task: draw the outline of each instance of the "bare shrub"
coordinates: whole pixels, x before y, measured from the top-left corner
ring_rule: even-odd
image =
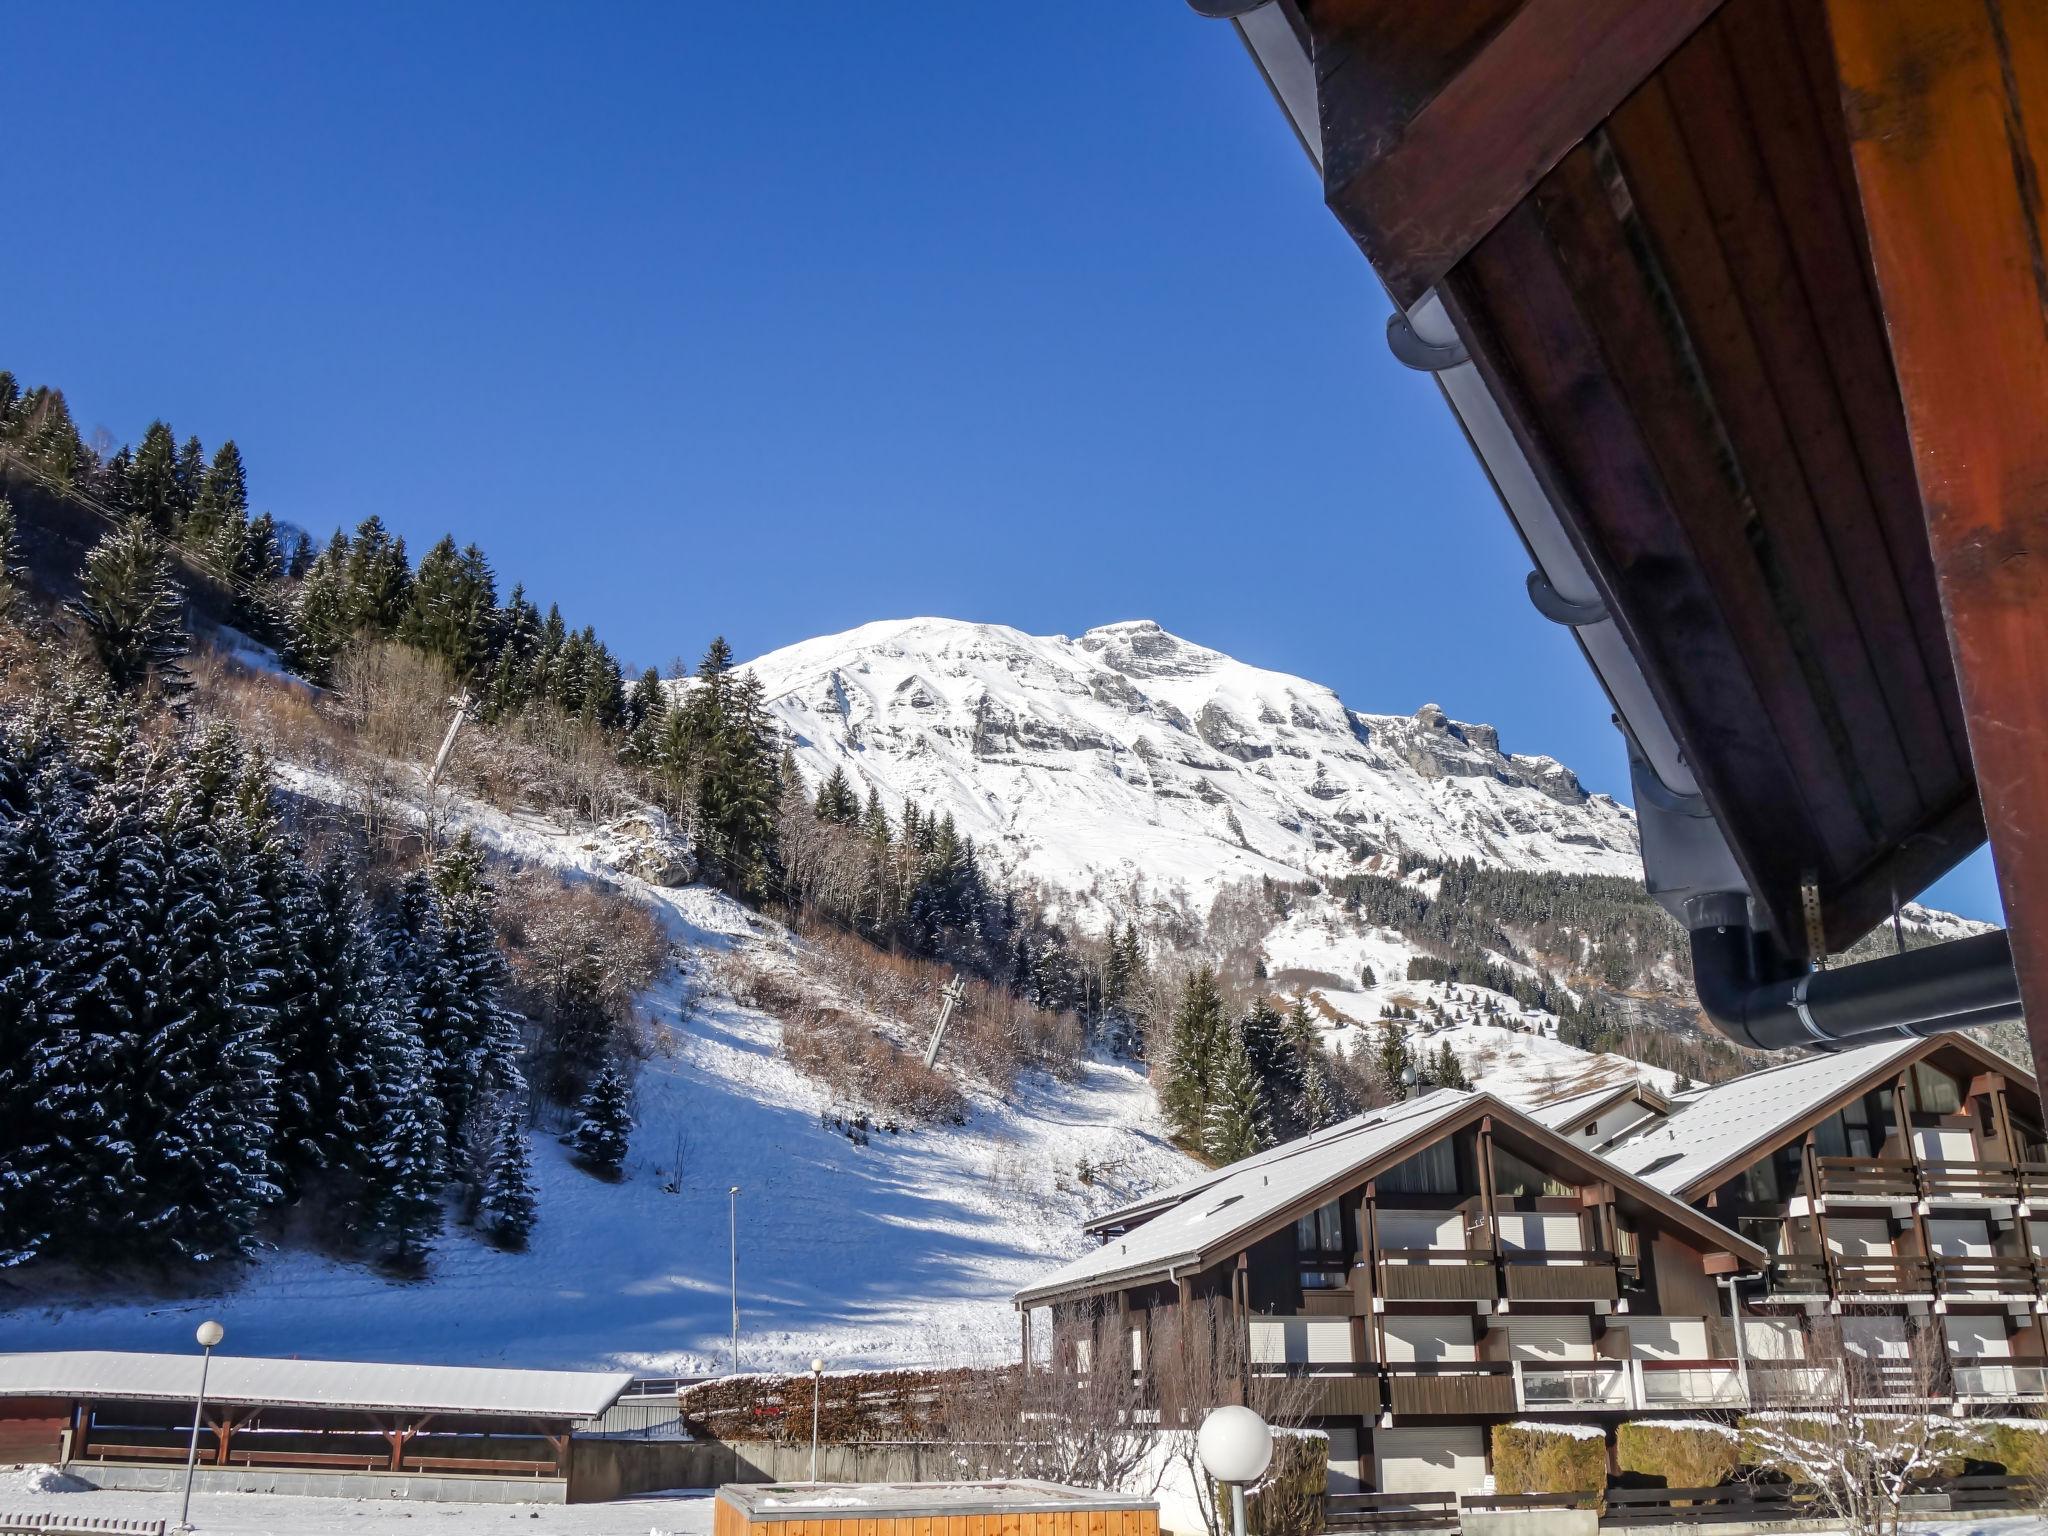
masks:
[[[569,879],[548,868],[527,868],[504,883],[496,911],[501,943],[512,971],[515,1002],[537,1028],[541,1087],[558,1101],[575,1095],[602,1061],[618,1054],[634,997],[652,983],[668,950],[660,923],[646,906],[597,881]]]
[[[903,1122],[964,1122],[966,1102],[951,1079],[846,1012],[812,998],[781,1015],[783,1055],[802,1073],[828,1086],[842,1106],[876,1114],[886,1131]]]
[[[395,641],[368,640],[349,647],[335,665],[335,695],[340,716],[355,733],[361,746],[383,757],[430,763],[452,719],[453,678],[442,663]]]
[[[1891,1536],[1899,1530],[1906,1496],[1959,1473],[1977,1438],[1969,1421],[1952,1418],[1937,1405],[1950,1394],[1943,1337],[1939,1328],[1916,1328],[1908,1337],[1906,1353],[1877,1360],[1848,1350],[1841,1318],[1818,1317],[1808,1320],[1804,1362],[1752,1373],[1752,1400],[1760,1406],[1740,1422],[1743,1460],[1761,1475],[1811,1486],[1816,1510],[1840,1524],[1849,1536]]]

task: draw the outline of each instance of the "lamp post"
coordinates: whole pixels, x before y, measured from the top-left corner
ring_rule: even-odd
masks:
[[[739,1308],[737,1285],[736,1198],[741,1186],[729,1186],[729,1247],[730,1269],[729,1282],[731,1302],[731,1373],[737,1375],[739,1370]]]
[[[188,1463],[178,1530],[190,1532],[189,1509],[196,1468],[196,1454],[212,1351],[224,1339],[224,1328],[219,1322],[208,1319],[197,1328],[195,1336],[203,1351],[201,1374],[188,1450]]]
[[[821,1358],[814,1358],[811,1363],[811,1372],[813,1380],[813,1403],[811,1445],[810,1480],[813,1485],[818,1482],[818,1451],[821,1385],[824,1363]]]
[[[1212,1477],[1230,1487],[1234,1536],[1245,1536],[1245,1519],[1244,1486],[1257,1481],[1269,1467],[1272,1454],[1271,1429],[1257,1413],[1248,1407],[1231,1405],[1217,1408],[1206,1417],[1198,1432],[1197,1447],[1199,1459]]]

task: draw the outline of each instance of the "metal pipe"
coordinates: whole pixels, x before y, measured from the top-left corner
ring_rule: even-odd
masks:
[[[1703,1011],[1718,1030],[1736,1042],[1761,1049],[1824,1048],[1898,1034],[1921,1036],[2020,1018],[2020,996],[2007,933],[1998,930],[1828,970],[1765,975],[1761,949],[1747,925],[1709,922],[1692,930],[1691,941],[1695,988]]]

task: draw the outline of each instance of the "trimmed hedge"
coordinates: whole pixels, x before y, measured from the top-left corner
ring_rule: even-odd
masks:
[[[1993,1420],[1984,1425],[1983,1459],[2001,1465],[2009,1476],[2048,1481],[2048,1420]]]
[[[1273,1460],[1262,1480],[1247,1493],[1246,1525],[1248,1536],[1318,1536],[1323,1527],[1328,1471],[1328,1440],[1325,1434],[1282,1431],[1274,1431]],[[1222,1512],[1227,1528],[1231,1497],[1228,1487],[1218,1483],[1213,1490],[1218,1511]]]
[[[1641,1421],[1621,1424],[1617,1432],[1617,1462],[1621,1471],[1662,1478],[1666,1488],[1711,1488],[1733,1480],[1740,1466],[1740,1443],[1734,1429],[1693,1424]]]
[[[992,1373],[961,1368],[852,1371],[823,1374],[818,1389],[819,1435],[826,1444],[941,1439],[946,1404]],[[685,1386],[679,1394],[681,1420],[691,1435],[725,1442],[754,1441],[808,1442],[811,1432],[814,1384],[809,1373],[731,1375]]]
[[[1503,1494],[1544,1493],[1600,1493],[1607,1484],[1607,1453],[1604,1433],[1570,1433],[1570,1427],[1517,1422],[1495,1425],[1492,1430],[1493,1469],[1497,1490]]]

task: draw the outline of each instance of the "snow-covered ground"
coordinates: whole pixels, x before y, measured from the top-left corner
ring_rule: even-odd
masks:
[[[712,1497],[705,1491],[678,1491],[599,1504],[573,1505],[452,1504],[231,1493],[194,1495],[191,1512],[194,1530],[205,1536],[371,1536],[394,1532],[430,1532],[437,1536],[469,1536],[473,1533],[519,1531],[544,1536],[702,1536],[712,1530]],[[0,1472],[0,1514],[45,1513],[83,1519],[161,1519],[174,1526],[180,1509],[178,1494],[86,1489],[48,1467],[29,1467]]]
[[[1242,663],[1139,620],[1102,626],[1075,637],[1035,637],[1006,626],[923,618],[880,622],[789,646],[747,663],[775,715],[795,734],[797,760],[812,782],[843,768],[859,793],[876,787],[893,816],[907,799],[952,814],[963,834],[1072,900],[1083,921],[1103,915],[1107,899],[1183,900],[1198,914],[1221,888],[1251,876],[1290,880],[1357,869],[1357,854],[1634,876],[1640,871],[1634,813],[1607,796],[1586,794],[1571,771],[1552,759],[1503,752],[1493,727],[1458,723],[1432,704],[1410,716],[1357,713],[1326,686]]]
[[[293,1248],[268,1256],[217,1294],[112,1303],[48,1300],[0,1312],[0,1349],[184,1349],[201,1318],[218,1316],[234,1353],[541,1367],[609,1367],[662,1375],[724,1369],[728,1361],[728,1187],[737,1186],[741,1363],[748,1368],[802,1367],[815,1355],[849,1366],[985,1356],[1013,1348],[1018,1329],[1007,1298],[1019,1285],[1081,1251],[1083,1217],[1153,1185],[1183,1178],[1192,1164],[1165,1142],[1143,1069],[1111,1059],[1090,1060],[1073,1084],[1027,1075],[1007,1103],[971,1090],[967,1124],[876,1135],[862,1148],[819,1122],[827,1094],[780,1059],[778,1022],[718,990],[708,958],[731,946],[779,957],[794,942],[786,931],[705,887],[658,888],[609,871],[606,842],[443,794],[435,811],[450,828],[469,826],[498,850],[619,881],[650,902],[691,959],[641,999],[655,1052],[640,1070],[636,1130],[624,1183],[606,1184],[577,1169],[551,1135],[533,1138],[542,1213],[528,1253],[504,1254],[451,1224],[425,1283],[396,1283],[373,1270]],[[300,793],[333,796],[338,787],[299,771],[286,776]],[[1075,1175],[1082,1161],[1117,1173],[1084,1188]],[[664,1192],[681,1147],[681,1189]]]

